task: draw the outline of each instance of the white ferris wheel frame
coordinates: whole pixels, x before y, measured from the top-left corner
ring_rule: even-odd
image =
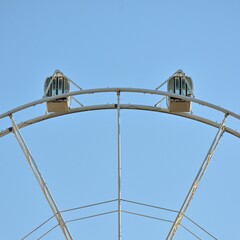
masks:
[[[56,96],[44,98],[31,102],[15,108],[0,115],[0,120],[9,116],[12,122],[12,126],[0,132],[0,138],[1,138],[12,132],[13,132],[18,141],[39,184],[44,194],[63,233],[66,240],[73,240],[72,236],[46,184],[19,129],[48,119],[57,117],[68,114],[88,111],[117,109],[118,141],[118,205],[118,240],[122,240],[121,227],[121,213],[124,212],[121,207],[121,136],[120,110],[124,109],[149,111],[158,112],[175,115],[193,120],[209,125],[218,129],[215,137],[192,185],[176,217],[166,238],[166,240],[172,240],[174,237],[183,219],[199,185],[207,169],[225,131],[226,132],[236,137],[240,138],[240,132],[226,126],[226,119],[230,116],[240,121],[240,115],[219,106],[195,98],[178,95],[163,91],[146,89],[132,88],[98,88],[96,89],[80,90]],[[102,104],[85,106],[76,100],[79,103],[80,107],[72,108],[68,112],[58,113],[48,113],[25,121],[17,124],[12,115],[25,109],[33,107],[40,104],[53,101],[59,98],[66,98],[70,97],[74,99],[74,96],[77,96],[98,93],[116,93],[117,97],[117,101],[116,104]],[[155,95],[160,96],[177,98],[182,100],[189,101],[215,110],[224,114],[221,124],[210,119],[189,113],[177,113],[171,112],[166,108],[162,108],[157,105],[124,104],[120,102],[120,96],[124,93],[135,93]]]

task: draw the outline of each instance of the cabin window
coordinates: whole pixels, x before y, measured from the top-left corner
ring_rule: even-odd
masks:
[[[62,92],[65,93],[64,88],[65,90],[65,79],[63,77],[62,86]]]
[[[50,87],[49,89],[48,86],[50,82],[49,78],[48,80],[47,78],[45,85],[45,89],[43,90],[47,93],[46,94],[46,96],[50,96]],[[47,88],[48,88],[48,91],[46,92]]]
[[[185,79],[181,79],[181,95],[187,96],[186,95],[186,84]]]
[[[57,77],[56,82],[56,95],[58,95],[58,94],[59,86],[58,88],[59,84],[59,79]]]
[[[169,80],[169,91],[170,93],[174,93],[174,78],[173,78]]]
[[[70,89],[69,87],[69,83],[67,79],[62,75],[58,74],[60,75],[57,75],[50,77],[45,80],[44,89],[44,93],[46,97],[49,97],[59,95],[66,93],[68,93]]]
[[[63,93],[62,84],[62,78],[59,78],[58,83],[58,88],[59,94],[62,94]]]
[[[52,89],[55,90],[56,88],[56,80],[54,79],[52,83]]]
[[[180,79],[176,77],[175,80],[175,94],[180,94]]]
[[[169,93],[172,93],[177,95],[188,96],[193,96],[193,83],[191,78],[186,76],[184,76],[186,75],[181,73],[177,74],[176,74],[168,79],[168,85],[167,89]],[[169,97],[170,99],[178,101],[182,101],[184,102],[186,100],[182,100],[176,97]]]
[[[48,90],[49,96],[52,96],[52,82],[50,85],[51,77],[48,82],[49,88],[49,92]]]
[[[68,93],[69,91],[69,84],[67,80],[64,80],[64,86],[65,84],[64,89],[64,93]]]
[[[192,84],[191,79],[187,78],[186,81],[186,83],[187,87],[186,85],[187,91],[187,96],[191,96],[192,94]]]
[[[56,79],[53,79],[52,84],[51,88],[52,86],[52,96],[53,96],[57,95],[56,88]]]
[[[62,89],[62,79],[59,79],[59,89]]]

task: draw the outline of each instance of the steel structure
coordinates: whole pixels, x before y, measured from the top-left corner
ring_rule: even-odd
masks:
[[[37,166],[36,162],[35,162],[29,149],[21,133],[20,132],[16,123],[12,116],[10,116],[11,120],[12,120],[13,132],[27,160],[36,179],[39,184],[42,191],[48,203],[51,208],[54,215],[66,239],[71,240],[73,239],[69,230],[65,222],[62,217],[61,212],[60,212],[52,195],[49,190],[45,181]]]
[[[120,113],[122,109],[137,110],[159,112],[183,117],[209,125],[218,129],[215,137],[192,185],[182,205],[177,214],[175,221],[168,221],[173,223],[166,239],[167,240],[173,239],[179,227],[182,226],[181,221],[186,215],[187,210],[205,173],[224,133],[226,132],[236,137],[240,138],[240,132],[231,128],[226,126],[226,118],[231,117],[240,120],[240,115],[219,106],[194,98],[172,94],[171,93],[158,90],[161,85],[155,90],[132,88],[106,88],[83,90],[79,88],[81,90],[57,96],[40,99],[15,108],[0,115],[0,119],[9,117],[13,125],[0,132],[0,139],[9,133],[13,132],[35,176],[60,227],[66,240],[72,240],[73,238],[56,204],[40,172],[20,131],[21,128],[49,119],[64,115],[87,111],[117,109],[117,123],[118,161],[118,196],[117,200],[118,204],[118,240],[121,240],[121,213],[126,211],[122,210],[121,203],[123,201],[121,194],[121,128]],[[148,94],[166,97],[175,97],[213,109],[223,114],[223,119],[221,123],[218,123],[210,119],[188,113],[174,113],[165,108],[158,107],[158,104],[152,105],[128,104],[124,104],[120,102],[120,95],[129,93],[134,94]],[[99,93],[115,93],[117,97],[116,104],[102,104],[85,106],[79,102],[80,107],[72,108],[68,112],[60,113],[48,113],[29,119],[17,124],[13,117],[16,113],[35,106],[64,97],[71,97],[75,99],[76,96],[91,94],[96,94]]]

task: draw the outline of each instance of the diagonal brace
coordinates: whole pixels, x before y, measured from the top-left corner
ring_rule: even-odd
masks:
[[[66,240],[73,240],[73,238],[66,224],[63,219],[61,214],[46,184],[34,160],[26,143],[19,129],[12,116],[10,116],[11,120],[12,120],[13,132],[25,156],[29,164],[34,175],[37,180],[44,195],[48,203],[51,208],[53,213],[64,235]]]
[[[199,185],[207,169],[216,150],[225,131],[226,127],[225,123],[228,116],[228,114],[226,114],[222,122],[214,139],[206,156],[195,179],[182,205],[174,222],[170,230],[166,239],[167,240],[172,240],[174,237],[180,225],[182,220],[185,215],[188,208],[190,204],[193,199]]]

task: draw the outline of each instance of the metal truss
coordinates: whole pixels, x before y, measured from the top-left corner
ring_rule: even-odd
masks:
[[[2,114],[0,114],[0,119],[1,119],[15,113],[27,108],[31,107],[47,102],[53,101],[57,99],[62,98],[80,95],[92,94],[99,93],[108,93],[112,92],[112,93],[116,92],[127,93],[140,93],[147,94],[164,96],[182,99],[182,100],[191,101],[194,103],[211,108],[228,115],[240,120],[240,115],[233,112],[229,110],[202,100],[195,98],[188,97],[181,95],[173,94],[168,92],[162,91],[145,89],[133,88],[100,88],[96,89],[92,89],[76,91],[65,94],[45,98],[34,101],[15,108]]]
[[[170,230],[166,239],[166,240],[170,240],[174,239],[174,237],[180,225],[182,220],[186,213],[188,208],[190,205],[193,199],[203,177],[208,167],[215,152],[226,129],[225,124],[228,115],[226,114],[213,141],[207,154],[194,181],[182,205],[174,222]]]
[[[123,109],[159,112],[179,116],[203,123],[214,127],[218,129],[215,137],[203,162],[179,211],[177,211],[177,215],[175,221],[170,221],[172,225],[167,237],[166,240],[173,240],[179,227],[184,225],[181,224],[192,201],[206,171],[217,148],[224,133],[225,132],[237,137],[240,138],[240,132],[232,129],[226,126],[226,119],[230,116],[239,120],[240,120],[240,115],[228,110],[204,101],[198,99],[170,93],[158,90],[165,82],[155,90],[132,88],[106,88],[83,90],[69,79],[67,79],[81,90],[57,96],[45,98],[25,104],[0,115],[0,119],[7,117],[11,118],[12,126],[0,132],[0,138],[12,132],[13,132],[20,146],[43,193],[58,223],[66,240],[73,240],[72,236],[64,220],[41,174],[19,129],[39,122],[64,115],[87,111],[104,110],[113,109],[117,110],[117,119],[118,165],[118,197],[116,200],[118,203],[118,209],[113,212],[118,212],[118,240],[121,240],[122,236],[121,230],[122,226],[121,214],[128,211],[122,211],[121,203],[123,200],[121,194],[121,126],[120,111]],[[156,104],[151,106],[147,105],[129,104],[124,104],[120,103],[120,93],[134,93],[149,94],[159,96],[163,96],[163,99],[167,97],[175,97],[196,103],[225,114],[224,118],[221,123],[219,123],[203,117],[188,113],[174,113],[165,108],[158,107],[161,100]],[[13,114],[14,114],[28,108],[44,103],[58,99],[60,97],[70,97],[78,103],[80,107],[70,109],[68,112],[60,113],[48,113],[25,121],[18,124],[14,121]],[[96,94],[99,93],[117,93],[117,104],[107,104],[87,106],[82,104],[73,96],[77,96],[89,94]]]
[[[48,188],[46,183],[43,178],[42,174],[41,174],[39,169],[36,164],[24,139],[20,132],[18,127],[13,118],[13,116],[10,116],[12,123],[13,132],[25,156],[29,164],[34,175],[37,180],[40,187],[52,211],[63,233],[66,240],[73,240],[73,238],[64,220],[63,219],[61,214],[53,197]]]

